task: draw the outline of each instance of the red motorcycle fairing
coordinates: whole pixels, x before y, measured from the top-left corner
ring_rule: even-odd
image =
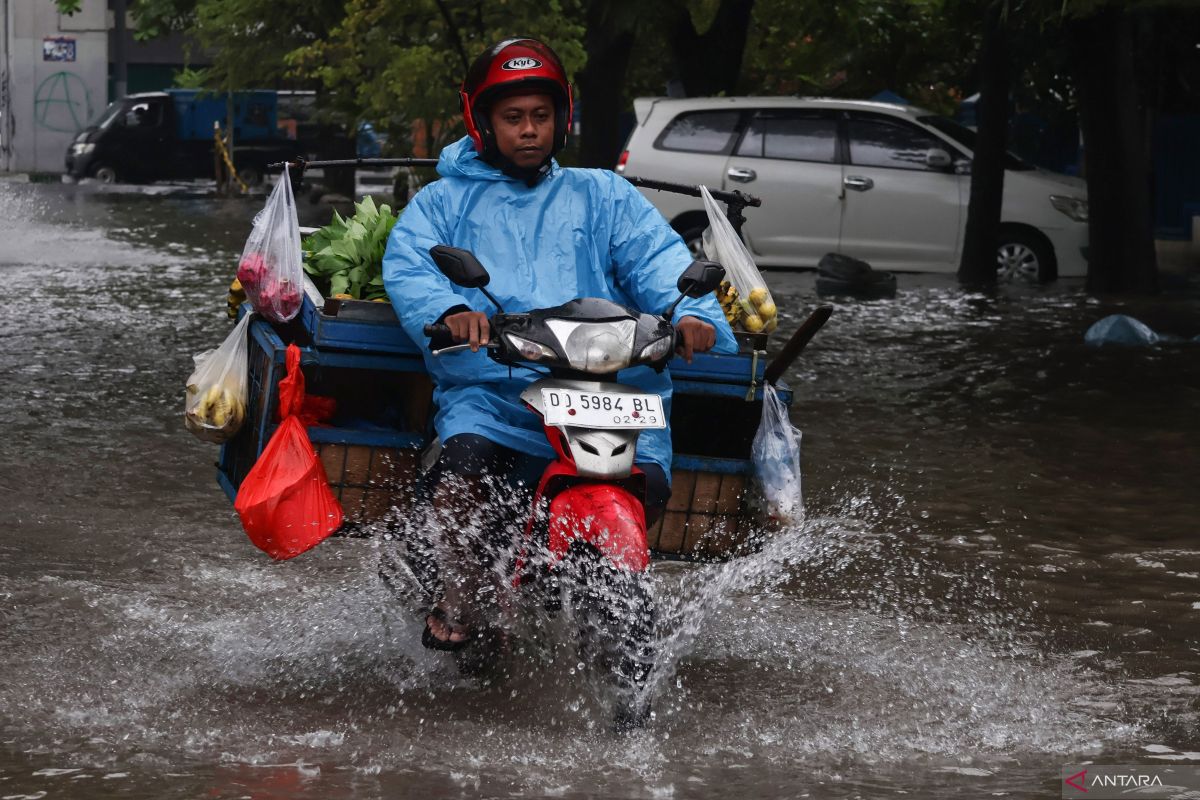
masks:
[[[617,566],[636,572],[645,571],[650,561],[647,541],[644,506],[640,500],[623,487],[609,483],[579,483],[563,489],[550,502],[548,548],[556,559],[564,558],[573,540],[580,539],[596,548]]]
[[[533,507],[546,509],[546,515],[532,513],[526,525],[526,547],[536,538],[539,516],[547,526],[542,529],[548,536],[548,548],[555,562],[565,556],[573,540],[580,539],[594,546],[617,566],[639,572],[646,569],[650,560],[646,532],[644,501],[644,474],[635,465],[628,477],[608,482],[580,478],[564,434],[554,426],[543,425],[544,431],[558,458],[546,467],[536,490]],[[514,561],[513,586],[519,586],[531,577],[526,573],[528,551],[522,548]],[[537,409],[526,404],[535,414]]]

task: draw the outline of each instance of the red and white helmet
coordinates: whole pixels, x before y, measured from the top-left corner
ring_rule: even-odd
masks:
[[[500,96],[516,92],[544,92],[552,96],[555,107],[555,132],[550,155],[555,154],[565,146],[570,127],[573,103],[571,87],[559,58],[548,45],[532,38],[516,38],[503,41],[489,48],[473,62],[461,87],[460,95],[466,129],[479,153],[486,159],[496,154],[496,144],[487,109]]]

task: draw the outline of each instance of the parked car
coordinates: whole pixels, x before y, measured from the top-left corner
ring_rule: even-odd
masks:
[[[616,170],[631,176],[744,190],[763,199],[763,207],[747,214],[743,236],[760,265],[815,268],[823,254],[837,252],[865,260],[878,270],[952,272],[958,268],[966,219],[974,132],[946,118],[915,107],[876,102],[786,97],[639,99],[634,103],[638,121]],[[1082,180],[1035,169],[1011,155],[1006,164],[1001,234],[996,257],[1002,277],[1044,282],[1060,277],[1086,275],[1087,213],[1086,185]],[[697,253],[707,220],[700,200],[652,190],[642,190]]]
[[[94,123],[79,133],[65,155],[66,172],[75,178],[90,177],[105,183],[128,180],[147,181],[214,177],[214,149],[213,122],[226,125],[227,101],[223,95],[206,95],[191,89],[133,94],[111,103]],[[278,125],[278,93],[264,90],[235,93],[233,98],[234,116],[234,159],[241,179],[252,186],[262,182],[267,164],[305,154],[304,143],[290,139]]]

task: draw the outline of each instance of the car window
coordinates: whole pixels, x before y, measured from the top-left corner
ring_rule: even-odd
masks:
[[[705,153],[721,153],[727,150],[734,135],[741,112],[736,110],[721,110],[683,113],[673,119],[654,144],[660,149]]]
[[[128,127],[155,127],[160,123],[162,108],[159,103],[139,102],[131,106],[125,113],[124,124]]]
[[[945,170],[929,166],[925,161],[929,150],[935,148],[948,151],[947,145],[934,135],[906,123],[875,118],[851,117],[848,122],[850,160],[854,165],[940,172]]]
[[[825,118],[811,114],[782,112],[760,112],[752,120],[737,150],[737,155],[742,156],[835,163],[837,159],[837,121],[831,118]]]

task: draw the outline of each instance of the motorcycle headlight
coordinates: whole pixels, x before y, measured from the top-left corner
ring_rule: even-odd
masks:
[[[520,354],[524,358],[531,361],[537,361],[546,358],[555,358],[556,355],[553,350],[542,344],[509,333],[504,335],[507,340]]]
[[[628,366],[632,359],[632,344],[636,327],[635,320],[623,320],[599,323],[585,323],[551,319],[545,322],[560,342],[572,368],[595,374],[606,374],[616,372]]]
[[[674,337],[672,336],[664,336],[652,342],[644,348],[639,355],[639,360],[650,361],[656,361],[662,358],[670,351]]]
[[[1088,222],[1088,200],[1066,195],[1051,195],[1049,199],[1055,209],[1077,222]]]

